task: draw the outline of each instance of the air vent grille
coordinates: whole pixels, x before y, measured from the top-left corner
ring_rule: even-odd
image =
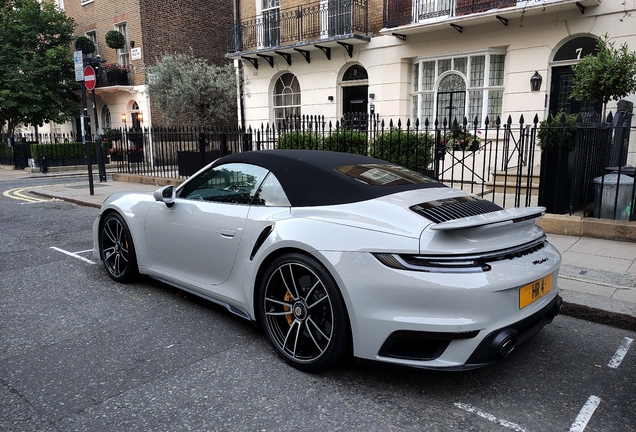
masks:
[[[466,217],[489,213],[504,209],[500,206],[489,201],[470,196],[443,199],[411,206],[410,209],[416,213],[436,223],[440,223]]]

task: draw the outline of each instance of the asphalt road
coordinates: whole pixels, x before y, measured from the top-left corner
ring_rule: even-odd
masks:
[[[373,368],[349,362],[322,374],[305,374],[289,367],[278,358],[258,328],[221,308],[158,282],[146,279],[126,286],[110,280],[102,266],[91,258],[91,226],[98,210],[69,203],[20,199],[19,188],[51,180],[0,181],[0,191],[13,190],[12,197],[0,196],[0,431],[329,431],[334,430],[395,431],[636,431],[636,358],[635,333],[561,316],[504,361],[494,366],[467,372],[440,372]],[[71,177],[64,182],[78,181],[78,187],[88,187],[85,180]]]

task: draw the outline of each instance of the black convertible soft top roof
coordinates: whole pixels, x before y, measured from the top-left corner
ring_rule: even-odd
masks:
[[[236,153],[223,157],[214,162],[214,166],[229,163],[248,163],[260,166],[272,172],[280,182],[292,206],[297,207],[332,205],[359,202],[403,191],[433,187],[446,187],[440,183],[436,182],[398,185],[392,186],[381,186],[371,185],[336,171],[338,167],[353,165],[396,165],[389,162],[365,156],[347,153],[313,150],[265,150]]]

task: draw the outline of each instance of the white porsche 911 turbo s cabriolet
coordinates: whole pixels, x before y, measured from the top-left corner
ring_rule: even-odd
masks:
[[[124,283],[141,273],[223,305],[230,311],[261,326],[278,354],[291,366],[308,372],[331,367],[351,352],[356,359],[414,367],[453,370],[485,366],[506,357],[517,345],[532,336],[557,315],[562,303],[556,284],[561,257],[536,223],[546,210],[541,207],[506,209],[473,195],[449,187],[413,171],[385,161],[353,154],[302,150],[271,150],[232,154],[216,160],[178,187],[165,186],[152,195],[135,193],[116,194],[106,199],[94,224],[94,256],[102,261],[111,278]]]

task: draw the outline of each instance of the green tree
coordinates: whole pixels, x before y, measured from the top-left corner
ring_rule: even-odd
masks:
[[[587,55],[577,64],[573,66],[574,75],[572,83],[573,85],[571,97],[580,101],[596,101],[601,100],[603,104],[603,115],[605,118],[607,102],[611,100],[618,100],[628,95],[636,92],[636,52],[629,50],[626,42],[617,49],[614,42],[610,42],[607,34],[597,40],[597,55]]]
[[[67,17],[49,0],[45,0],[41,3],[37,0],[0,0],[0,125],[6,125],[10,136],[19,124],[43,125],[47,121],[63,123],[79,115],[79,98],[76,92],[78,86],[74,79],[73,55],[71,51],[74,23],[72,19]]]
[[[223,66],[211,65],[204,59],[198,58],[190,54],[165,54],[155,65],[148,68],[148,91],[158,112],[162,115],[163,119],[167,125],[184,122],[200,127],[208,127],[216,125],[221,121],[228,119],[236,114],[236,94],[237,86],[235,69],[231,63]]]

